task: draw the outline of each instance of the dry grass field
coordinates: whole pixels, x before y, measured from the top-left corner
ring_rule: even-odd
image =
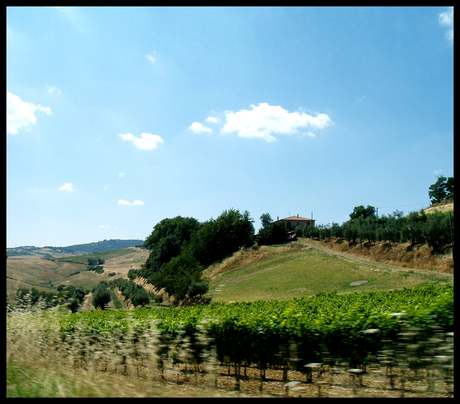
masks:
[[[59,285],[67,285],[82,286],[87,289],[90,289],[104,279],[107,279],[108,273],[115,272],[116,274],[112,279],[119,277],[126,278],[127,274],[130,269],[139,269],[141,264],[147,259],[149,252],[143,249],[133,247],[124,249],[88,255],[67,257],[52,259],[48,259],[33,257],[9,257],[7,260],[7,292],[9,296],[13,296],[18,288],[25,288],[30,289],[35,288],[40,291],[43,290],[48,292],[55,291]],[[100,274],[86,270],[87,258],[98,258],[105,259],[104,269],[104,273]]]

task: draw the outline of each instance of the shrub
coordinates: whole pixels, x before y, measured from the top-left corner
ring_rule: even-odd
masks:
[[[205,295],[208,292],[209,288],[209,283],[205,281],[200,281],[202,282],[192,282],[189,287],[187,291],[187,294],[191,297],[201,296]]]

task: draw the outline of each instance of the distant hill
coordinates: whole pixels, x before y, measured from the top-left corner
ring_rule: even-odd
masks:
[[[131,247],[142,246],[144,241],[137,239],[122,240],[120,239],[110,239],[101,241],[83,244],[79,244],[63,247],[58,247],[48,246],[42,247],[28,246],[24,246],[12,248],[7,248],[7,256],[11,257],[20,256],[24,256],[50,258],[55,258],[76,255],[83,255],[107,251],[117,250]]]

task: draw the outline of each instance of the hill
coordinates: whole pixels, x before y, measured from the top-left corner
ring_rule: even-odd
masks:
[[[299,239],[299,241],[288,244],[258,247],[239,251],[220,263],[212,265],[204,271],[204,275],[210,282],[209,295],[216,301],[249,301],[275,299],[282,300],[314,295],[320,292],[331,292],[346,293],[365,290],[389,290],[436,282],[452,282],[453,277],[452,273],[406,267],[373,261],[366,257],[334,250],[320,242],[309,239]]]
[[[146,261],[150,251],[140,248],[131,247],[123,249],[103,252],[82,256],[70,256],[58,258],[44,258],[39,256],[11,257],[7,259],[7,293],[12,299],[18,288],[36,289],[54,293],[59,285],[66,285],[82,286],[86,289],[90,289],[104,279],[115,279],[119,277],[126,278],[129,269],[139,269],[140,265]],[[100,258],[105,260],[103,267],[104,271],[101,275],[87,270],[87,258]],[[109,273],[115,273],[115,276],[108,277]]]
[[[450,200],[446,201],[445,201],[435,204],[434,204],[424,210],[425,214],[430,214],[438,212],[446,212],[453,211],[454,209],[454,202]]]
[[[63,247],[58,247],[46,246],[42,247],[28,246],[24,246],[11,248],[7,248],[7,257],[14,257],[25,256],[32,257],[53,258],[89,254],[107,251],[111,251],[116,250],[143,245],[143,240],[133,239],[124,240],[116,239],[111,239],[91,243],[79,244]]]

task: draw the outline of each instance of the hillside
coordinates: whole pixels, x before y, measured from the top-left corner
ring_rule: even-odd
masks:
[[[90,254],[107,251],[110,251],[122,249],[130,247],[135,247],[143,244],[143,240],[133,239],[124,240],[116,239],[109,240],[105,240],[96,242],[61,247],[43,246],[45,247],[26,246],[7,248],[7,257],[16,257],[23,256],[32,257],[53,258],[70,256]]]
[[[320,292],[336,291],[342,293],[366,290],[389,290],[436,282],[453,282],[453,273],[433,271],[400,266],[388,263],[376,262],[364,256],[337,251],[319,242],[308,239],[299,239],[298,242],[283,245],[265,246],[239,251],[219,264],[214,264],[205,270],[204,275],[210,282],[209,295],[216,301],[249,301],[271,299],[282,300],[314,295]]]
[[[453,211],[454,209],[454,205],[453,201],[445,201],[432,205],[424,210],[425,214],[430,214],[438,212],[446,212]]]
[[[67,285],[82,286],[86,289],[90,289],[104,279],[114,279],[120,277],[126,278],[127,274],[130,269],[139,269],[140,265],[146,261],[149,251],[144,249],[131,247],[123,249],[103,252],[82,256],[73,256],[49,259],[37,257],[11,257],[7,259],[7,293],[11,296],[15,294],[18,288],[25,288],[29,289],[34,288],[48,292],[55,291],[59,285]],[[100,258],[105,260],[103,267],[105,273],[99,274],[86,270],[87,258]],[[117,275],[108,278],[108,274],[113,272]]]

